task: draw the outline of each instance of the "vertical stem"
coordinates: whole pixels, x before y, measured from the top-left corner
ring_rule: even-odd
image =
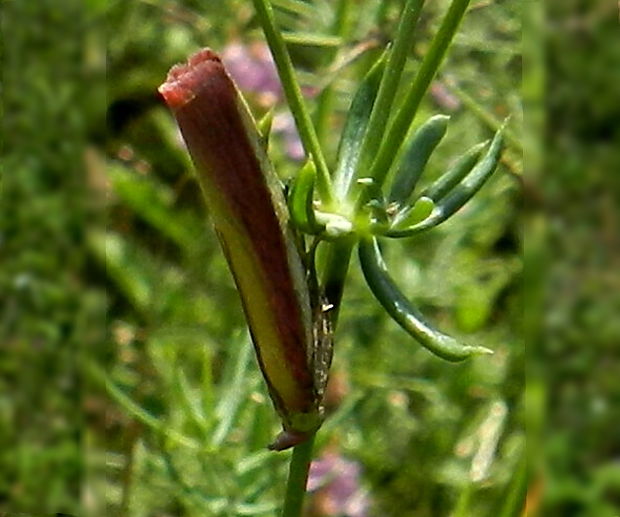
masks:
[[[335,96],[334,88],[329,84],[323,91],[319,97],[315,117],[315,124],[320,143],[325,143],[328,128],[329,116],[331,114]],[[345,38],[350,28],[350,15],[352,4],[352,0],[340,0],[338,9],[332,29],[332,34],[340,37]],[[326,66],[333,61],[337,54],[337,48],[324,51],[325,56],[322,61],[322,65]]]
[[[343,294],[346,277],[350,261],[350,258],[355,242],[352,238],[332,243],[328,248],[323,269],[324,273],[322,281],[322,289],[328,301],[333,307],[330,313],[332,327],[334,331],[337,325],[340,307]]]
[[[122,493],[120,506],[122,515],[129,515],[130,505],[132,493],[132,484],[134,473],[135,464],[136,444],[139,437],[142,431],[140,422],[132,421],[126,430],[127,435],[127,445],[125,450],[126,462],[125,466],[122,472]]]
[[[445,17],[423,61],[412,85],[403,103],[389,127],[386,134],[381,143],[378,154],[370,170],[370,176],[376,179],[376,184],[381,185],[414,118],[420,103],[432,79],[435,75],[442,61],[469,4],[470,0],[453,0]]]
[[[264,32],[275,62],[282,85],[304,147],[308,155],[312,157],[317,170],[317,190],[323,202],[329,206],[333,200],[332,186],[328,168],[323,155],[316,132],[304,102],[299,84],[296,79],[292,62],[282,35],[277,27],[273,11],[269,0],[253,0],[256,12]]]
[[[470,503],[472,495],[474,488],[472,483],[469,479],[466,485],[462,489],[460,494],[455,508],[451,515],[454,517],[467,517],[470,513]]]
[[[505,498],[503,505],[499,513],[499,517],[513,517],[519,515],[522,510],[523,504],[527,490],[528,476],[527,451],[523,451],[516,468],[516,472],[514,472],[512,481],[509,486],[508,493]]]
[[[306,488],[314,441],[314,434],[310,439],[294,447],[290,465],[286,494],[282,513],[282,517],[297,517],[301,516],[303,504]]]
[[[402,138],[397,141],[395,137],[404,137],[421,99],[437,70],[470,0],[454,0],[430,49],[422,64],[415,81],[404,103],[390,127],[386,138],[382,138],[408,52],[413,41],[413,34],[424,0],[407,0],[400,21],[394,47],[391,53],[363,144],[361,167],[368,166],[376,151],[381,155],[372,163],[374,174],[383,165],[391,163],[388,154],[397,150]],[[276,25],[272,8],[269,0],[253,0],[257,14],[273,55],[284,90],[306,151],[314,160],[317,170],[317,189],[324,203],[328,206],[333,203],[333,191],[331,181],[316,132],[304,103],[299,85],[296,80],[292,63],[282,36]],[[332,317],[333,327],[336,325],[351,253],[355,243],[354,239],[347,239],[330,245],[323,270],[322,285],[330,303],[334,305]],[[299,517],[302,511],[314,441],[313,435],[309,440],[295,447],[292,454],[282,517]],[[349,3],[343,0],[342,7]]]
[[[375,26],[381,28],[383,27],[387,20],[387,16],[390,5],[392,3],[391,0],[384,0],[380,2],[377,8],[375,17],[376,19]]]
[[[347,272],[354,243],[350,239],[332,244],[328,250],[325,266],[325,276],[323,282],[323,288],[328,299],[334,306],[331,315],[331,322],[335,330]],[[285,502],[283,508],[282,517],[299,517],[301,513],[315,436],[313,435],[310,439],[294,447],[289,472]]]
[[[372,158],[376,153],[384,133],[391,109],[406,60],[414,40],[414,31],[423,5],[425,0],[407,0],[401,16],[394,42],[394,46],[389,55],[385,70],[368,124],[362,146],[359,170],[364,171],[369,166]]]

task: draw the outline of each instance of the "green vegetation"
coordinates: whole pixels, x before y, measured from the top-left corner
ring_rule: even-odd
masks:
[[[274,453],[265,449],[280,428],[251,349],[237,292],[208,219],[172,117],[156,92],[170,66],[205,45],[222,52],[234,42],[259,52],[265,40],[250,0],[2,1],[3,139],[0,229],[0,513],[148,516],[202,516],[277,515],[283,500],[290,452]],[[521,516],[527,487],[532,514],[612,516],[619,506],[617,348],[618,300],[612,265],[617,263],[617,196],[606,185],[606,175],[618,170],[617,96],[609,94],[617,82],[619,47],[606,42],[617,28],[617,12],[602,7],[582,23],[583,48],[561,31],[548,37],[549,134],[535,125],[522,132],[520,24],[528,3],[505,0],[472,3],[438,76],[419,108],[414,128],[440,112],[451,116],[447,131],[429,160],[419,185],[423,192],[467,150],[491,137],[509,114],[501,167],[469,204],[439,228],[385,246],[382,253],[399,288],[448,334],[495,351],[457,364],[440,360],[411,340],[374,300],[354,254],[340,312],[327,405],[329,414],[314,443],[314,456],[335,463],[343,458],[355,464],[370,516]],[[274,0],[278,24],[282,27],[330,171],[337,162],[339,138],[353,94],[397,30],[401,0],[344,2]],[[280,94],[252,91],[246,95],[257,119],[277,103],[269,154],[284,181],[294,176],[305,162],[291,159],[287,132],[278,128],[288,110]],[[424,5],[400,84],[409,84],[450,2],[438,1]],[[524,275],[519,207],[523,198],[535,209],[543,198],[549,207],[543,218],[532,212]],[[525,92],[534,104],[541,87],[536,50],[526,46]],[[522,181],[521,135],[525,135],[526,157],[550,178],[545,183]],[[308,498],[315,516],[334,494],[324,487]],[[525,464],[526,422],[532,434],[528,471]],[[570,2],[554,7],[559,20],[573,7]],[[549,320],[542,322],[547,292],[551,293]],[[533,25],[529,35],[540,44],[542,29]]]

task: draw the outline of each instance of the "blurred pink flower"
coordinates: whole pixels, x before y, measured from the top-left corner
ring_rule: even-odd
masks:
[[[236,42],[227,46],[222,53],[222,60],[228,72],[233,78],[236,83],[242,90],[258,94],[262,97],[261,101],[271,105],[282,98],[282,89],[273,60],[268,47],[262,43],[254,43],[248,46]]]
[[[334,453],[326,453],[323,457],[312,462],[310,469],[307,490],[314,493],[313,502],[317,515],[331,516],[364,517],[368,516],[369,498],[367,493],[360,485],[361,466],[356,462],[348,460]]]
[[[283,100],[283,91],[272,56],[267,45],[261,42],[257,42],[247,45],[237,42],[227,46],[222,53],[222,60],[227,70],[241,90],[255,94],[258,102],[263,106],[269,108]],[[293,117],[287,112],[275,116],[272,130],[283,137],[285,152],[291,158],[300,162],[306,156],[296,128]],[[312,87],[302,87],[302,91],[306,97],[311,97],[319,93]]]
[[[303,160],[305,157],[305,152],[297,131],[293,117],[289,112],[279,114],[274,117],[272,129],[275,133],[280,134],[283,140],[285,151],[288,156],[294,160],[299,161]]]
[[[444,84],[438,81],[434,81],[431,85],[430,90],[430,94],[439,107],[448,111],[455,111],[459,109],[461,105],[460,99],[453,94],[449,90]]]

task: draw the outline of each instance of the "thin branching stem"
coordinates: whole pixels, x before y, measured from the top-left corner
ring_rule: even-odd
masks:
[[[328,84],[319,97],[315,115],[316,129],[321,143],[325,143],[328,133],[328,125],[335,98],[335,90],[332,84]],[[340,0],[332,29],[332,34],[337,37],[346,38],[351,29],[351,13],[353,6],[353,0]],[[324,50],[325,57],[323,63],[324,66],[331,66],[338,53],[338,48]]]
[[[409,51],[413,45],[414,31],[424,0],[408,0],[403,11],[392,50],[391,50],[384,74],[371,115],[361,151],[362,157],[366,156],[366,163],[369,164],[371,156],[376,152],[388,118],[390,109],[397,90],[403,68]],[[338,316],[351,254],[355,243],[348,239],[341,242],[332,244],[327,251],[322,285],[326,296],[333,306],[332,323],[335,328]],[[364,168],[364,162],[360,160],[357,170],[358,176]]]
[[[374,173],[383,179],[377,171],[387,163],[388,167],[408,129],[422,97],[436,72],[470,0],[454,0],[428,53],[423,62],[414,84],[388,131],[384,134],[406,59],[413,43],[413,34],[424,0],[407,0],[401,19],[395,40],[369,124],[362,149],[362,159],[358,171],[368,172],[368,166],[372,164]],[[314,160],[317,172],[317,191],[328,208],[333,202],[333,191],[330,177],[317,135],[305,105],[283,37],[276,24],[270,0],[253,0],[261,24],[275,61],[287,99],[294,117],[305,149]],[[329,300],[334,306],[332,320],[335,326],[351,254],[355,244],[355,237],[329,245],[323,267],[322,286]],[[314,436],[309,440],[296,446],[293,450],[282,517],[300,517],[302,510],[314,440]],[[372,160],[378,151],[381,159]]]
[[[416,24],[425,0],[408,0],[403,10],[395,38],[393,47],[390,52],[384,73],[370,118],[362,146],[360,165],[358,170],[365,174],[367,169],[371,164],[372,157],[376,154],[383,136],[406,60],[413,44]]]
[[[400,146],[404,140],[422,99],[427,90],[441,63],[471,0],[454,0],[451,5],[417,73],[414,81],[406,97],[389,127],[370,170],[370,176],[374,178],[377,185],[382,185]]]
[[[296,79],[293,65],[282,35],[276,24],[272,7],[269,0],[253,0],[256,12],[264,32],[275,62],[282,85],[304,147],[306,151],[313,159],[317,170],[317,190],[322,200],[329,207],[333,200],[333,191],[329,171],[315,129],[305,105],[299,84]]]

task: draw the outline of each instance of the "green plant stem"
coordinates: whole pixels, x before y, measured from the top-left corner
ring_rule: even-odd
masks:
[[[330,245],[325,264],[324,290],[329,302],[334,305],[331,314],[331,320],[334,330],[337,324],[340,304],[351,254],[354,244],[353,239],[342,240]],[[290,466],[285,501],[281,517],[300,517],[302,508],[315,435],[313,435],[310,439],[294,447]]]
[[[431,81],[435,75],[442,61],[469,4],[470,0],[454,0],[451,4],[447,13],[427,53],[424,58],[410,90],[389,127],[370,170],[370,176],[374,178],[378,186],[382,185],[400,146],[404,140],[422,99]]]
[[[320,94],[315,115],[315,124],[320,143],[324,143],[327,136],[329,117],[332,111],[335,97],[334,89],[330,83]],[[350,25],[352,0],[340,0],[338,9],[332,29],[332,35],[345,39],[350,30]],[[329,66],[337,55],[337,48],[325,50],[325,55],[322,61],[322,66]]]
[[[290,463],[288,480],[286,494],[282,513],[282,517],[298,517],[301,515],[306,488],[314,441],[314,435],[306,441],[294,447]]]
[[[524,450],[516,466],[516,470],[508,489],[508,493],[504,499],[504,503],[498,517],[515,517],[521,513],[525,494],[527,491],[528,471],[527,456]]]
[[[372,114],[377,113],[374,118],[374,136],[369,137],[367,132],[364,142],[368,153],[377,149],[378,141],[385,125],[409,48],[412,43],[413,31],[423,0],[409,0],[402,17],[408,16],[408,22],[404,23],[401,19],[395,45],[390,57],[393,67],[400,62],[400,70],[393,69],[385,83],[381,85],[378,96],[383,95],[382,108],[375,107]],[[401,142],[420,101],[432,78],[435,74],[468,4],[469,0],[455,0],[452,5],[423,63],[412,89],[420,99],[411,101],[412,93],[405,99],[404,108],[415,106],[407,122],[406,127],[398,143]],[[324,265],[322,286],[329,302],[333,305],[331,317],[333,328],[336,328],[346,277],[355,240],[348,239],[330,244]],[[283,513],[283,517],[298,517],[301,512],[313,440],[299,445],[293,451],[287,488],[287,494]],[[397,129],[403,125],[404,114],[399,113],[401,120],[400,125],[392,125]],[[390,135],[399,134],[393,129]],[[255,0],[256,4],[262,0]],[[387,68],[391,67],[388,61]]]
[[[333,306],[330,313],[330,319],[333,331],[336,329],[342,297],[351,254],[355,243],[355,239],[349,238],[330,244],[326,255],[323,270],[324,272],[322,285],[322,289],[329,303]]]
[[[407,57],[413,44],[415,28],[423,5],[425,0],[407,0],[401,16],[394,42],[393,48],[390,52],[386,66],[364,138],[362,146],[360,164],[358,171],[366,171],[373,157],[376,153],[384,133],[385,129]]]
[[[470,503],[474,489],[473,483],[469,479],[466,484],[461,491],[455,508],[452,514],[453,517],[466,517],[471,515]]]
[[[306,151],[313,159],[317,170],[317,190],[323,202],[329,207],[333,201],[333,191],[329,171],[322,152],[316,132],[304,103],[300,87],[296,79],[292,62],[281,33],[276,25],[274,14],[269,0],[253,0],[257,15],[261,24],[274,59],[283,88],[303,144]]]
[[[387,139],[381,139],[399,83],[406,58],[413,42],[413,34],[424,0],[408,0],[402,15],[394,45],[370,120],[362,151],[362,159],[365,155],[367,164],[376,151],[382,152],[383,159],[373,161],[373,169],[391,161],[385,157],[393,152],[392,158],[408,129],[422,97],[436,72],[470,0],[455,0],[451,5],[447,15],[424,60],[413,86],[390,128]],[[277,27],[269,0],[253,0],[255,7],[273,56],[305,149],[314,160],[317,170],[317,189],[324,203],[329,206],[333,201],[333,193],[331,181],[316,132],[305,107],[299,86],[295,78],[293,66],[282,36]],[[355,237],[330,244],[323,269],[322,285],[329,302],[333,305],[332,322],[335,329],[351,255],[355,242]],[[300,517],[302,509],[314,440],[314,435],[309,440],[295,447],[292,456],[282,517]],[[366,170],[362,166],[357,170]]]
[[[376,27],[383,28],[387,20],[387,14],[390,8],[391,0],[382,0],[379,4],[376,10],[375,19],[376,19],[375,24]]]

